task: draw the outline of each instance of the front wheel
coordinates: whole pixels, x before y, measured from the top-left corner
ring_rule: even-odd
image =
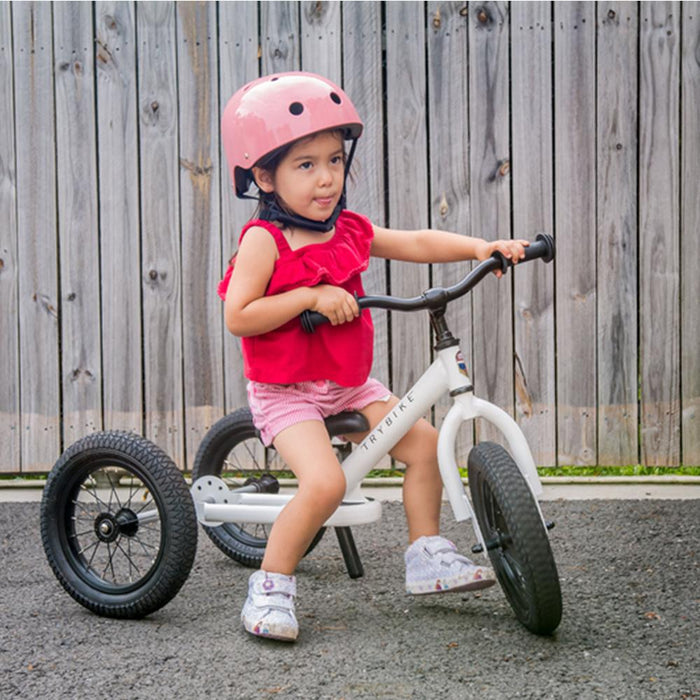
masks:
[[[558,573],[547,534],[534,498],[515,462],[504,448],[494,443],[483,442],[471,450],[468,462],[468,481],[475,513],[488,550],[488,554],[504,593],[519,621],[530,631],[539,635],[550,635],[561,622],[562,604]]]
[[[162,607],[174,597],[186,580],[195,556],[197,537],[197,521],[191,497],[185,481],[175,465],[165,453],[148,440],[130,433],[115,431],[91,434],[75,443],[64,452],[51,471],[44,490],[40,513],[42,543],[50,566],[64,589],[80,604],[99,615],[117,618],[140,618]]]

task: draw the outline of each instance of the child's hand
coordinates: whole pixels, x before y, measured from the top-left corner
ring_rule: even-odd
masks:
[[[312,289],[316,296],[316,302],[312,310],[320,313],[327,317],[333,326],[354,320],[360,314],[360,310],[357,301],[355,297],[340,287],[329,285],[318,285]]]
[[[483,241],[477,246],[477,259],[481,261],[485,260],[492,256],[494,252],[500,252],[506,259],[511,261],[515,265],[520,260],[524,258],[525,252],[525,247],[529,246],[529,242],[521,239],[516,239],[512,240],[509,239],[505,240],[499,240],[491,242]],[[500,278],[503,274],[501,270],[495,270],[496,276]]]

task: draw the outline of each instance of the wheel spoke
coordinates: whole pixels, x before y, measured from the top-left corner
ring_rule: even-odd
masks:
[[[96,555],[100,545],[100,540],[95,540],[92,544],[88,545],[80,550],[78,553],[79,556],[83,556],[85,552],[91,549],[93,550],[89,560],[85,564],[86,569],[92,569],[92,563]]]
[[[137,516],[148,509],[153,509],[157,510],[157,506],[152,499],[143,502],[140,508],[139,508],[134,511]]]
[[[92,490],[87,484],[87,482],[85,482],[81,485],[80,489],[88,494],[94,498],[95,502],[101,506],[108,511],[110,511],[111,507],[110,503],[105,503],[104,500],[99,497],[96,490],[97,487],[95,483],[92,486]]]
[[[89,510],[86,504],[79,500],[73,499],[72,501],[73,505],[77,506],[85,515],[86,519],[91,519],[95,517],[94,511]],[[73,519],[78,519],[74,514]]]
[[[109,481],[111,489],[110,498],[110,504],[112,504],[112,495],[114,495],[115,501],[119,509],[123,508],[117,491],[114,484],[115,479],[111,478],[111,474],[107,474],[106,477]],[[117,484],[119,483],[119,479],[117,478]],[[114,474],[115,478],[118,474]]]
[[[112,581],[115,582],[116,580],[116,576],[113,565],[113,558],[114,554],[110,546],[110,543],[106,543],[107,552],[108,554],[108,558],[107,562],[103,571],[102,578],[105,578],[105,575],[108,569],[112,571]]]
[[[93,529],[89,529],[84,531],[78,532],[72,532],[69,536],[70,539],[76,539],[76,540],[81,537],[91,535],[89,534],[94,534],[94,530]]]
[[[135,536],[133,539],[136,544],[140,545],[143,550],[143,553],[148,556],[151,556],[152,553],[148,551],[149,549],[157,551],[158,547],[149,543],[144,541],[141,537]]]
[[[90,523],[94,523],[95,518],[97,517],[98,513],[93,511],[94,512],[89,512],[84,515],[72,515],[70,518],[74,525],[74,529],[79,524]]]
[[[129,566],[129,573],[128,575],[129,581],[133,581],[132,573],[132,569],[136,571],[137,574],[140,574],[140,569],[129,552],[125,551],[121,544],[121,538],[115,542],[115,547],[119,549],[124,555]],[[131,540],[130,537],[127,541],[129,550],[131,549]]]
[[[132,502],[135,494],[138,493],[139,489],[142,488],[142,483],[139,479],[139,484],[134,488],[134,475],[131,473],[129,481],[129,490],[128,497],[126,503],[126,507],[131,507]]]

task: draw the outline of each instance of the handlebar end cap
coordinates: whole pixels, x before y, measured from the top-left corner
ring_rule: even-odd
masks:
[[[543,233],[539,233],[536,237],[536,241],[541,242],[546,246],[547,250],[546,254],[542,256],[542,260],[546,263],[550,262],[554,259],[555,255],[555,245],[554,238],[551,236]]]

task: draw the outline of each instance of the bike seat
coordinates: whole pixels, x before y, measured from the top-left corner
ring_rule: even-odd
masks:
[[[330,437],[352,433],[365,432],[369,431],[370,427],[366,417],[361,413],[357,411],[348,411],[327,417],[324,422]]]

